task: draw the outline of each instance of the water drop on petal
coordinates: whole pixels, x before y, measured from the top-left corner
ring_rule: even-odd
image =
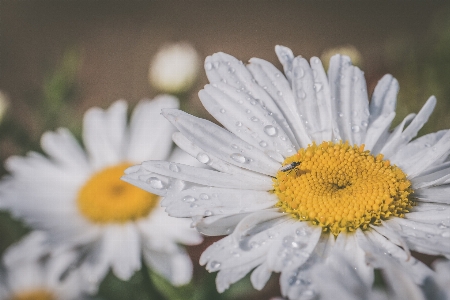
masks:
[[[147,183],[149,183],[151,187],[155,189],[159,189],[163,188],[163,184],[161,180],[159,178],[155,177],[150,177],[147,181]]]
[[[220,109],[221,114],[222,113],[225,113],[227,111],[224,109]]]
[[[356,133],[360,131],[360,127],[356,125],[353,125],[351,128],[352,132]]]
[[[189,195],[187,197],[186,195],[183,199],[184,202],[189,202],[187,203],[195,202],[196,200],[195,198]]]
[[[210,210],[206,210],[204,213],[204,216],[212,216],[213,214]]]
[[[221,263],[216,261],[212,261],[210,265],[212,269],[216,269],[220,268],[221,264]]]
[[[229,156],[235,161],[239,163],[245,163],[246,161],[246,159],[242,154],[238,153],[234,153]]]
[[[175,164],[174,163],[170,163],[169,165],[169,169],[173,172],[178,172],[180,171],[179,167]]]
[[[363,127],[367,127],[368,125],[369,124],[365,121],[362,121],[361,124]]]
[[[277,134],[277,130],[274,126],[270,125],[268,125],[264,127],[264,131],[267,135],[272,136],[276,136]]]
[[[210,161],[210,157],[205,153],[201,153],[203,152],[197,154],[197,160],[200,161],[200,162],[205,164],[209,162]]]
[[[251,116],[251,120],[254,122],[258,122],[260,120],[258,118],[253,116],[252,118]]]
[[[209,199],[209,195],[204,193],[203,193],[199,195],[200,199],[204,200],[208,200]]]
[[[259,145],[262,147],[267,147],[268,144],[266,143],[268,142],[262,141],[258,143],[260,144]]]
[[[208,71],[212,70],[212,64],[208,62],[208,63],[205,64],[205,69]]]

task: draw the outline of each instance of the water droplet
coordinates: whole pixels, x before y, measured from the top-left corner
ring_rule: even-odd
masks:
[[[208,62],[208,63],[205,64],[205,69],[208,71],[212,69],[212,64]]]
[[[205,153],[198,153],[197,158],[198,162],[199,160],[200,162],[205,164],[209,162],[210,161],[210,157]]]
[[[277,77],[280,77],[280,73],[276,73],[275,76],[275,77],[279,78]]]
[[[196,208],[199,206],[197,204],[193,203],[190,205],[190,208]]]
[[[363,127],[367,127],[368,126],[368,122],[364,121],[362,121],[361,124]]]
[[[242,154],[238,153],[234,153],[229,156],[235,161],[239,163],[245,163],[246,161],[246,159]]]
[[[228,71],[228,72],[233,74],[234,72],[235,74],[235,69],[234,68],[230,68]]]
[[[163,184],[161,180],[156,177],[150,177],[147,181],[147,183],[149,183],[151,187],[155,189],[159,189],[163,188]]]
[[[220,268],[221,264],[221,263],[216,261],[212,261],[210,265],[210,266],[212,269],[216,269]]]
[[[427,143],[428,144],[423,145],[428,148],[432,146],[431,145]]]
[[[204,193],[203,193],[199,195],[200,199],[204,200],[208,200],[209,199],[209,195]]]
[[[169,169],[173,172],[179,172],[180,170],[180,168],[174,163],[170,163],[169,165]]]
[[[263,86],[263,89],[266,90],[267,90],[268,87],[267,86]]]
[[[240,127],[241,125],[242,127],[242,123],[238,121],[237,123],[236,121],[236,126]]]
[[[305,73],[303,68],[299,67],[301,68],[296,68],[294,71],[294,76],[298,78],[302,78],[303,77]]]
[[[204,216],[212,216],[213,214],[210,210],[206,210],[204,213]]]
[[[257,102],[253,100],[254,101],[249,102],[253,105],[256,105]]]
[[[195,202],[196,200],[195,198],[189,195],[187,197],[186,195],[183,199],[184,202],[189,202],[187,203]]]
[[[267,147],[267,143],[264,141],[260,141],[259,144],[261,147]]]
[[[238,146],[236,144],[232,144],[231,147],[234,149],[238,149]]]
[[[270,125],[268,125],[264,127],[264,131],[267,135],[272,136],[276,136],[277,134],[277,130],[274,126]]]
[[[351,128],[352,132],[355,132],[356,133],[360,131],[360,127],[356,125],[353,125]]]
[[[246,112],[246,113],[250,114],[248,113],[251,113],[251,110],[247,109]]]
[[[308,233],[308,231],[304,228],[301,227],[296,230],[296,235],[299,236],[306,236]]]
[[[302,100],[304,100],[306,97],[307,96],[306,93],[303,89],[299,89],[298,92],[298,97]]]
[[[283,94],[280,90],[279,92],[278,90],[277,95],[281,97]]]
[[[441,229],[446,229],[449,227],[447,226],[442,222],[438,224],[438,228]]]
[[[441,233],[441,236],[446,238],[450,237],[450,231],[446,231],[446,232]]]
[[[338,116],[342,118],[343,116],[344,118],[344,114],[342,113],[338,113]]]
[[[323,86],[321,83],[315,83],[314,86],[315,91],[318,92],[322,90]]]
[[[355,76],[352,77],[352,79],[355,83],[356,82],[359,80],[359,77],[355,75]]]
[[[227,111],[224,109],[220,109],[221,114],[222,113],[225,113]]]
[[[286,137],[284,136],[280,136],[279,138],[284,141],[286,141]]]
[[[226,79],[222,79],[221,81],[226,84],[227,82],[227,80]]]
[[[292,243],[294,242],[294,237],[290,236],[286,236],[283,240],[283,246],[288,248],[292,247]]]
[[[253,116],[252,118],[251,116],[251,120],[254,122],[258,122],[260,120],[258,118]]]
[[[215,61],[213,64],[214,68],[218,69],[220,64],[218,61]]]

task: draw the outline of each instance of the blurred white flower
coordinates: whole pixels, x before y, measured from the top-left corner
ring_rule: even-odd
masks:
[[[7,300],[78,300],[83,298],[83,280],[80,273],[75,271],[65,272],[76,255],[74,252],[69,252],[61,253],[55,256],[49,256],[49,249],[45,242],[46,238],[44,232],[33,232],[24,238],[18,243],[7,249],[3,258],[3,262],[5,266],[3,276],[0,276],[0,300]]]
[[[25,221],[32,227],[48,232],[53,250],[77,248],[80,252],[75,262],[95,289],[111,266],[115,275],[124,280],[129,279],[141,266],[141,257],[151,267],[178,286],[190,281],[192,273],[192,263],[186,252],[179,244],[198,244],[203,240],[196,231],[190,228],[187,220],[169,218],[159,204],[159,196],[147,193],[119,179],[123,171],[134,163],[150,159],[170,159],[186,161],[179,152],[173,152],[171,157],[173,126],[160,115],[161,108],[178,107],[178,100],[171,96],[160,96],[151,101],[143,99],[133,111],[129,126],[127,126],[127,102],[118,100],[106,110],[92,108],[84,115],[83,141],[86,151],[82,149],[69,131],[63,128],[53,132],[47,132],[42,136],[41,144],[46,156],[33,152],[24,157],[10,157],[5,165],[10,175],[3,179],[0,185],[1,198],[0,205]],[[164,190],[167,180],[157,175],[150,175],[144,180],[157,191]]]
[[[333,48],[329,48],[324,51],[320,57],[321,61],[323,62],[325,70],[326,68],[327,70],[329,66],[329,62],[333,56],[337,54],[344,55],[350,57],[350,58],[352,62],[355,66],[361,67],[363,63],[363,59],[361,54],[357,48],[355,46],[351,45],[344,45],[342,46],[335,47]]]
[[[181,131],[172,135],[176,145],[216,171],[161,161],[148,161],[128,169],[126,179],[151,192],[143,176],[156,173],[172,178],[170,190],[161,203],[172,217],[193,218],[197,229],[207,235],[228,235],[206,249],[199,260],[211,272],[219,271],[215,280],[220,293],[250,272],[253,286],[261,290],[273,272],[281,272],[280,281],[282,295],[292,299],[315,297],[310,269],[328,258],[330,249],[340,250],[350,255],[364,282],[370,286],[374,279],[373,266],[366,264],[365,254],[377,251],[388,253],[409,271],[415,283],[420,283],[433,271],[410,255],[409,249],[426,254],[450,257],[450,226],[449,222],[450,162],[446,161],[450,151],[450,130],[444,130],[414,139],[431,114],[436,104],[436,98],[431,96],[418,113],[409,115],[394,130],[390,131],[395,112],[398,83],[391,75],[384,76],[375,89],[370,103],[363,71],[352,65],[350,57],[339,55],[332,56],[327,76],[319,58],[313,57],[309,62],[286,47],[276,46],[276,52],[286,75],[264,59],[252,58],[248,65],[225,53],[218,53],[206,58],[205,67],[210,83],[198,94],[205,107],[223,127],[175,109],[163,109],[163,115]]]
[[[423,290],[425,294],[427,299],[434,300],[446,300],[450,299],[450,260],[439,259],[432,264],[432,266],[435,271],[435,273],[426,279],[423,285]]]
[[[5,92],[0,91],[0,122],[2,122],[5,114],[6,113],[8,109],[10,104],[8,96],[4,93]]]
[[[201,63],[199,55],[193,46],[184,42],[166,45],[162,47],[153,58],[150,63],[149,74],[149,80],[150,84],[160,91],[166,93],[177,94],[188,91],[190,89],[197,79]]]

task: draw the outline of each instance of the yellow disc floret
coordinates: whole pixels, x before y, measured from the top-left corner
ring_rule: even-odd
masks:
[[[38,289],[34,290],[24,291],[13,295],[10,300],[56,300],[56,297],[50,292],[46,290],[42,289]]]
[[[363,230],[368,229],[370,224],[379,225],[384,220],[392,216],[401,217],[411,209],[413,202],[408,198],[412,191],[410,182],[400,168],[383,159],[383,155],[372,156],[368,150],[364,150],[364,145],[358,146],[351,146],[347,143],[340,143],[324,142],[319,145],[313,144],[301,149],[295,154],[285,160],[283,164],[285,167],[280,169],[274,179],[274,192],[279,198],[277,206],[302,221],[310,221],[314,224],[322,226],[324,231],[328,231],[336,235],[342,232],[351,232],[359,228]]]
[[[123,223],[141,218],[147,216],[155,206],[158,200],[158,196],[149,193],[119,179],[121,178],[125,169],[132,164],[124,163],[119,165],[106,168],[95,174],[91,177],[79,191],[77,202],[79,210],[86,218],[95,223]]]

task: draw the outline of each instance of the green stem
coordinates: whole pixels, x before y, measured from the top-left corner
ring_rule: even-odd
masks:
[[[164,300],[166,297],[160,293],[156,286],[154,284],[150,276],[149,270],[144,260],[142,260],[142,266],[141,270],[142,274],[144,287],[149,297],[149,300],[158,299]]]

